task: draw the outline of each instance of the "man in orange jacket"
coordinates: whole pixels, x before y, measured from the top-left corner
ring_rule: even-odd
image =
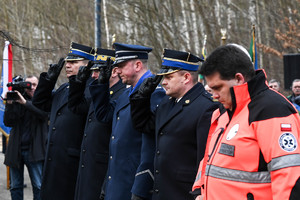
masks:
[[[213,115],[204,158],[200,164],[197,177],[193,187],[193,194],[198,195],[197,199],[211,200],[228,199],[267,200],[300,200],[300,152],[299,143],[300,119],[294,107],[280,94],[270,89],[266,83],[266,77],[263,70],[254,71],[253,65],[247,52],[241,45],[229,44],[218,48],[206,59],[199,72],[204,75],[208,84],[212,89],[213,98],[218,99],[223,104],[223,108],[216,110]]]

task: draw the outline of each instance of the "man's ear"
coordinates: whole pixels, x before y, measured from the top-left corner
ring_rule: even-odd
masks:
[[[189,73],[187,72],[183,75],[185,79],[185,83],[191,82],[192,80],[192,75]]]
[[[245,77],[240,73],[236,73],[235,76],[236,81],[237,85],[240,85],[245,83],[246,81],[245,82]]]
[[[142,62],[140,60],[136,60],[134,64],[134,65],[136,72],[142,71],[141,70],[143,67]]]
[[[112,70],[111,77],[114,78],[114,77],[118,76],[117,69],[117,67],[114,67]]]

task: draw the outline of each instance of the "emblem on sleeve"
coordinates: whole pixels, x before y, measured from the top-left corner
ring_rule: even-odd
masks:
[[[291,152],[295,150],[296,150],[297,146],[297,141],[295,137],[292,133],[287,132],[285,133],[284,133],[280,136],[279,140],[279,144],[280,146],[284,151]]]

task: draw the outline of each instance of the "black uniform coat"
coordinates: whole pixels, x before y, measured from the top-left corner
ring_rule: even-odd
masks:
[[[33,104],[46,111],[51,111],[46,156],[43,173],[43,177],[41,191],[41,198],[44,200],[74,200],[75,187],[77,176],[80,150],[84,129],[86,118],[86,116],[74,114],[67,108],[69,84],[66,83],[59,87],[56,91],[52,93],[55,83],[54,81],[49,81],[46,77],[46,73],[42,73],[33,99]]]
[[[92,84],[90,87],[90,91],[95,108],[96,118],[102,121],[112,121],[112,133],[110,143],[108,175],[105,198],[107,200],[131,200],[131,193],[142,197],[146,199],[150,199],[153,186],[153,163],[155,144],[155,138],[151,136],[143,134],[133,128],[130,112],[129,92],[131,92],[131,88],[126,89],[119,97],[116,101],[109,101],[108,84]],[[155,110],[157,106],[165,94],[164,90],[160,88],[153,93],[151,99],[151,109]],[[137,86],[133,93],[137,91],[138,87]]]
[[[22,157],[21,156],[21,139],[22,135],[20,126],[21,122],[24,118],[25,112],[30,112],[31,117],[30,122],[31,140],[29,148],[29,161],[32,162],[43,161],[45,157],[46,151],[46,142],[48,130],[48,124],[47,126],[48,118],[48,113],[45,112],[35,107],[30,100],[25,97],[27,100],[25,106],[18,103],[6,104],[5,109],[4,118],[3,120],[5,125],[12,128],[10,132],[9,138],[9,142],[5,153],[5,157],[4,164],[11,167],[19,168]]]
[[[161,102],[155,114],[150,112],[149,107],[149,99],[143,98],[134,99],[134,95],[131,101],[133,121],[137,129],[146,133],[152,133],[155,127],[156,141],[156,151],[154,167],[155,172],[154,179],[154,187],[153,200],[165,200],[169,199],[176,200],[191,200],[194,198],[188,193],[190,192],[197,173],[199,162],[203,158],[210,124],[211,115],[218,106],[218,104],[212,102],[211,95],[206,92],[202,84],[198,83],[187,92],[178,103],[175,103],[175,99],[167,96]]]
[[[69,108],[78,114],[86,114],[79,112],[86,111],[84,109],[86,102],[89,108],[86,112],[88,111],[87,119],[86,120],[84,134],[81,147],[80,159],[75,194],[75,200],[88,200],[99,199],[101,191],[101,187],[105,178],[108,163],[109,143],[111,132],[111,123],[106,123],[100,122],[96,120],[94,112],[94,108],[90,101],[86,99],[84,95],[85,83],[76,82],[74,77],[70,78],[69,103],[68,101]],[[113,85],[110,90],[111,99],[115,99],[125,90],[125,85],[120,81]]]

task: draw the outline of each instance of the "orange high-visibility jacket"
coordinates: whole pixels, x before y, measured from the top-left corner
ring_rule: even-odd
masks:
[[[240,200],[277,200],[300,199],[299,193],[300,181],[300,149],[299,145],[300,119],[298,114],[294,107],[280,94],[268,88],[265,75],[263,70],[258,70],[256,76],[248,82],[242,85],[231,88],[234,109],[232,113],[224,109],[215,111],[213,117],[207,144],[205,156],[200,165],[196,179],[193,188],[194,192],[200,189],[205,200],[221,200],[219,199],[231,200],[235,199]]]

